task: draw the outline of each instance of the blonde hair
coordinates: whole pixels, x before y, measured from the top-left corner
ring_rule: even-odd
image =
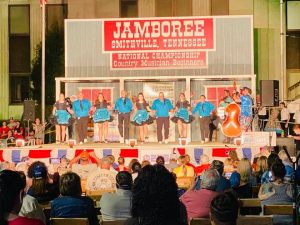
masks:
[[[151,164],[150,161],[147,160],[143,160],[141,166],[142,168],[146,166],[146,165],[150,165]]]
[[[205,154],[201,156],[200,159],[201,164],[209,164],[209,157]]]
[[[233,159],[231,160],[234,161],[239,161],[239,159],[236,151],[234,150],[230,150],[229,153],[229,158]]]
[[[280,150],[282,151],[279,151],[278,155],[280,159],[284,162],[287,162],[288,161],[288,157],[285,151],[284,150]]]
[[[255,170],[255,172],[259,173],[263,173],[268,170],[267,157],[265,156],[260,156],[257,160]]]
[[[238,166],[237,167],[237,171],[240,175],[240,181],[244,183],[248,183],[250,181],[250,177],[252,172],[252,169],[250,161],[246,158],[242,158],[239,162]]]

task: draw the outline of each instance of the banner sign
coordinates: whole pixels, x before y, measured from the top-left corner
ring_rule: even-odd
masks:
[[[104,52],[145,51],[165,51],[174,50],[172,51],[189,50],[194,51],[199,49],[212,50],[215,48],[214,41],[214,18],[177,18],[173,19],[167,18],[155,18],[151,19],[147,18],[147,19],[115,20],[104,20]]]
[[[242,139],[242,145],[247,146],[256,146],[260,147],[269,146],[276,146],[276,132],[243,132],[241,137]]]

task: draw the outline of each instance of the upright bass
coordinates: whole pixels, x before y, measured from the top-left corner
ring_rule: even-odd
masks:
[[[225,109],[225,119],[223,123],[222,124],[222,133],[226,136],[231,138],[235,137],[239,137],[241,134],[241,128],[239,120],[241,110],[239,105],[233,102],[232,101]]]

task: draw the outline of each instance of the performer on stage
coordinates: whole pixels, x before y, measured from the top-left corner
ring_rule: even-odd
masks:
[[[91,107],[91,104],[89,100],[84,98],[84,96],[82,92],[80,91],[78,94],[78,98],[73,104],[73,110],[76,117],[77,124],[76,125],[76,131],[78,136],[78,140],[79,144],[83,144],[86,140],[87,142],[87,128],[89,120],[89,111]]]
[[[175,108],[175,115],[170,119],[174,122],[177,123],[179,135],[180,138],[186,138],[187,136],[187,125],[193,121],[194,119],[195,118],[191,115],[191,106],[189,102],[189,101],[186,100],[185,95],[184,93],[180,93],[179,98],[180,98],[177,102]]]
[[[110,105],[105,99],[103,94],[101,93],[100,92],[93,108],[93,121],[94,123],[98,123],[99,133],[99,142],[102,143],[108,143],[107,137],[108,131],[108,122],[111,122],[112,120],[111,116],[108,110],[109,108],[110,110]]]
[[[252,110],[253,100],[251,96],[251,89],[247,87],[244,87],[242,90],[242,94],[240,97],[241,108],[240,121],[242,132],[251,131],[251,126],[250,124],[252,120]]]
[[[228,106],[229,104],[233,102],[233,100],[230,95],[229,90],[224,90],[224,95],[220,102],[219,106],[221,107],[225,107],[224,108]]]
[[[211,103],[207,101],[205,95],[201,95],[200,98],[200,100],[197,104],[193,111],[193,115],[197,113],[199,114],[200,125],[201,143],[208,142],[209,140],[209,127],[211,115],[215,108],[215,106]]]
[[[166,144],[168,143],[169,131],[170,124],[169,119],[169,110],[170,112],[173,108],[173,106],[170,100],[165,98],[163,92],[160,92],[159,94],[159,98],[154,100],[152,106],[152,110],[154,110],[156,115],[157,129],[157,138],[159,143],[161,144],[163,140],[163,137],[162,132],[164,128],[164,141]]]
[[[65,96],[62,92],[59,96],[59,100],[55,103],[53,108],[52,113],[55,118],[56,136],[56,143],[63,143],[65,142],[66,134],[66,127],[67,127],[69,123],[69,119],[72,118],[70,114],[74,113],[70,110],[70,108],[68,104],[65,100]]]
[[[289,132],[288,131],[289,125],[290,115],[289,111],[284,102],[280,102],[280,109],[281,107],[280,116],[280,124],[281,128],[284,132],[284,137],[287,137]]]
[[[150,116],[148,112],[151,111],[149,104],[145,99],[143,93],[139,93],[138,96],[138,100],[134,107],[134,108],[136,111],[132,123],[137,126],[139,126],[139,130],[140,138],[141,143],[148,142],[148,125],[154,122],[154,118]]]
[[[121,136],[120,143],[124,143],[129,144],[129,130],[130,116],[130,112],[131,112],[133,107],[132,102],[129,98],[126,97],[127,94],[125,90],[122,90],[121,93],[121,97],[117,99],[116,103],[115,104],[114,110],[118,111],[118,127],[120,135]]]

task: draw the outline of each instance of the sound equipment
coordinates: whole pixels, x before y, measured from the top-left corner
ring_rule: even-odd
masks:
[[[271,106],[269,107],[279,106],[279,81],[277,80],[261,80],[260,83],[260,98],[261,106]]]
[[[27,121],[31,120],[29,121],[34,121],[35,119],[35,101],[31,100],[25,100],[24,103],[24,109],[23,116],[23,120]]]

